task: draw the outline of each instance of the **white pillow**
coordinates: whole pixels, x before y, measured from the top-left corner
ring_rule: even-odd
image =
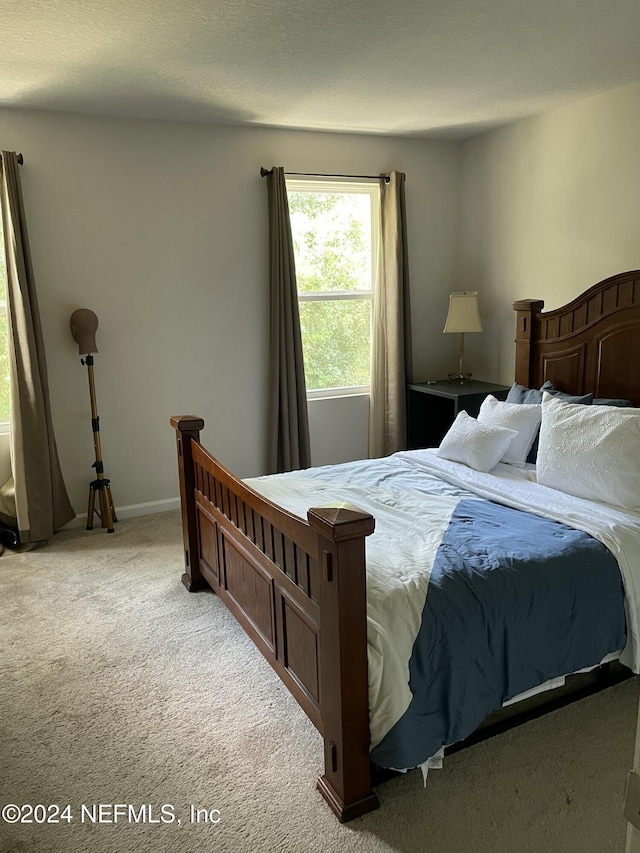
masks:
[[[545,392],[542,404],[542,419],[537,460],[537,482],[576,496],[603,502],[640,512],[640,408],[620,408],[601,405],[589,406],[565,403]]]
[[[497,426],[488,426],[480,423],[463,410],[459,412],[455,420],[447,433],[444,437],[437,451],[438,456],[453,461],[460,462],[478,471],[488,472],[498,463],[517,434],[515,430]]]
[[[477,418],[479,422],[488,426],[500,426],[515,430],[518,434],[511,442],[501,461],[505,463],[520,467],[524,466],[538,432],[541,420],[541,404],[518,404],[499,401],[494,396],[490,395],[485,398],[482,404]]]

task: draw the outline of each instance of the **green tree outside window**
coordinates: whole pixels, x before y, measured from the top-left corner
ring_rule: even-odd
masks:
[[[370,192],[351,192],[347,189],[333,192],[295,190],[290,185],[288,195],[296,268],[307,390],[314,391],[368,386],[370,382],[371,329],[373,297],[372,198]]]

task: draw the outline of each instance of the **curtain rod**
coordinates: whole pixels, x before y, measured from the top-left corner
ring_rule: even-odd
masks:
[[[296,172],[285,172],[285,175],[308,177],[337,178],[364,179],[378,180],[383,176],[386,184],[390,182],[390,177],[388,174],[372,176],[373,175],[356,175],[334,174],[302,173]],[[272,173],[272,169],[270,170],[261,167],[259,176],[264,177]]]
[[[17,160],[20,165],[23,165],[24,161],[24,159],[22,153],[19,153],[17,156]],[[0,153],[0,161],[2,160],[2,156]]]

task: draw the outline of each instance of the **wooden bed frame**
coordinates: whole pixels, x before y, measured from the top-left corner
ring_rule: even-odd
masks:
[[[636,367],[640,349],[640,270],[618,274],[596,284],[565,306],[543,314],[544,301],[520,300],[513,304],[517,316],[515,381],[527,387],[537,388],[548,378],[558,389],[574,394],[594,393],[594,397],[628,399],[640,407],[640,373]]]
[[[201,417],[181,416],[170,419],[176,431],[185,557],[184,585],[191,592],[210,585],[251,637],[324,738],[324,772],[316,786],[341,821],[348,821],[378,807],[372,784],[369,748],[365,558],[365,537],[374,531],[374,518],[354,508],[311,508],[305,522],[254,492],[216,460],[200,444]],[[549,378],[558,389],[578,395],[592,390],[597,397],[621,397],[640,405],[640,372],[636,366],[640,344],[640,270],[616,275],[592,287],[565,307],[542,314],[543,301],[525,299],[514,303],[517,317],[515,381],[535,389]]]

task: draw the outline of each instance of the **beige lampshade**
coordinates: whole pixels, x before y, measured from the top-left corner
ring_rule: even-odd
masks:
[[[451,292],[448,313],[443,331],[445,333],[481,332],[483,328],[479,312],[477,292]]]
[[[80,355],[86,355],[98,352],[95,335],[98,325],[98,319],[96,314],[89,309],[83,308],[74,310],[70,318],[70,327],[72,336],[78,345]]]

